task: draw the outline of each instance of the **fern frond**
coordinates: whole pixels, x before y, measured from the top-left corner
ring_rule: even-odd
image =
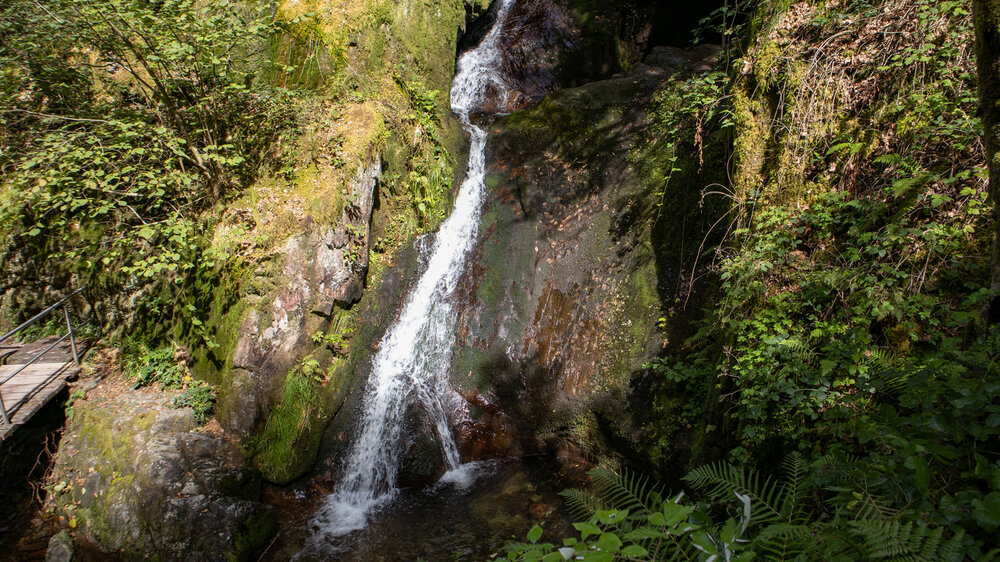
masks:
[[[873,162],[884,165],[888,166],[892,166],[900,164],[903,160],[902,156],[894,153],[890,153],[878,157],[873,160]]]
[[[856,522],[864,537],[869,556],[876,559],[897,558],[907,555],[914,555],[922,541],[921,531],[926,531],[926,527],[918,526],[911,522],[903,524],[897,520],[886,523],[875,522],[871,525],[864,525],[868,522]]]
[[[807,463],[804,457],[798,452],[791,452],[783,461],[782,466],[786,479],[780,499],[781,503],[778,507],[779,512],[783,514],[787,520],[794,523],[800,514],[805,489],[804,484],[807,471]]]
[[[752,540],[753,550],[766,554],[768,559],[784,560],[800,558],[807,554],[814,546],[815,539],[813,529],[807,525],[794,525],[783,523],[778,523],[765,527]]]
[[[770,342],[773,345],[777,345],[785,349],[805,363],[812,363],[816,355],[815,350],[808,343],[796,338],[788,338],[784,339],[776,339]]]
[[[809,525],[801,524],[795,524],[777,523],[764,528],[756,535],[755,540],[767,540],[775,538],[788,539],[800,539],[804,540],[812,537],[813,531]]]
[[[560,492],[559,495],[565,498],[567,511],[574,520],[581,521],[587,520],[595,514],[599,510],[607,510],[612,508],[595,493],[587,490],[571,489],[567,489]]]
[[[943,541],[944,527],[936,527],[926,537],[923,544],[920,549],[919,556],[922,558],[930,560],[936,559]]]
[[[704,490],[713,501],[732,502],[736,494],[750,496],[752,502],[756,507],[753,511],[751,524],[766,525],[781,522],[789,523],[788,514],[781,511],[782,505],[786,504],[785,496],[788,492],[787,487],[779,486],[776,480],[767,477],[762,483],[758,472],[719,462],[703,466],[693,470],[683,478],[695,488]]]
[[[647,477],[641,476],[624,469],[619,473],[600,468],[588,472],[594,480],[594,489],[596,494],[613,509],[620,510],[628,510],[634,517],[644,519],[650,511],[659,509],[662,498],[662,493]]]
[[[1000,559],[1000,548],[993,548],[980,557],[978,561],[985,562],[993,562]],[[956,549],[961,547],[957,546],[956,545]],[[963,534],[960,531],[959,535]]]
[[[943,540],[945,531],[944,527],[932,527],[923,523],[894,521],[863,520],[850,523],[864,542],[867,558],[875,560],[882,559],[898,560],[902,559],[924,561],[962,560],[963,555],[961,543],[964,533],[960,531],[947,541]]]
[[[879,521],[885,523],[890,521],[896,519],[899,514],[899,510],[891,507],[886,502],[875,496],[870,492],[866,486],[860,486],[861,491],[852,493],[854,500],[849,503],[846,507],[852,514],[853,519],[858,520],[868,520]]]

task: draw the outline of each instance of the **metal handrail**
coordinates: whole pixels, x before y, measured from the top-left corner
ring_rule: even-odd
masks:
[[[6,383],[26,368],[34,363],[49,351],[70,337],[71,334],[65,334],[43,351],[24,364],[16,371],[2,380],[0,381],[0,385]],[[0,395],[0,403],[2,403],[2,395]]]
[[[78,289],[34,316],[0,338],[0,343],[2,343],[15,335],[24,328],[33,323],[53,310],[57,308],[74,296],[82,292],[87,287],[85,286]]]
[[[0,385],[6,383],[68,338],[71,344],[74,362],[78,365],[80,364],[74,333],[69,314],[69,299],[83,291],[87,287],[84,286],[71,293],[52,305],[40,312],[0,338],[0,344],[8,340],[22,330],[61,306],[63,310],[68,333],[64,335],[13,373],[0,381]],[[0,416],[5,424],[10,425],[10,421],[7,410],[0,392]]]

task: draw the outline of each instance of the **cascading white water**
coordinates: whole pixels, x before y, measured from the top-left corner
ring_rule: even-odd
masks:
[[[358,433],[344,465],[346,474],[312,519],[311,526],[315,538],[342,535],[365,526],[368,513],[393,496],[401,453],[401,433],[407,408],[416,399],[433,419],[449,470],[442,480],[461,483],[463,479],[458,449],[450,430],[446,404],[455,398],[447,382],[455,328],[453,311],[449,299],[476,237],[484,193],[486,131],[472,122],[470,113],[482,107],[489,94],[506,101],[512,93],[500,72],[499,36],[513,0],[502,0],[495,24],[478,47],[463,54],[459,61],[451,92],[451,107],[471,136],[468,170],[451,214],[437,233],[426,270],[408,297],[397,320],[386,333],[374,358]]]

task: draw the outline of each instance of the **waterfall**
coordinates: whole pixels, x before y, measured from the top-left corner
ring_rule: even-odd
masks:
[[[327,497],[310,524],[315,538],[337,536],[363,528],[371,511],[393,497],[402,447],[401,433],[407,408],[416,399],[430,415],[435,426],[449,471],[443,480],[461,483],[463,474],[458,449],[450,428],[446,403],[454,397],[447,380],[455,329],[455,315],[449,299],[476,239],[484,195],[486,130],[473,123],[471,112],[480,111],[490,95],[506,101],[513,93],[500,72],[499,36],[513,0],[501,0],[495,24],[479,45],[461,56],[451,91],[451,107],[471,136],[468,170],[451,214],[437,233],[425,271],[407,298],[398,318],[386,333],[373,360],[372,371],[366,388],[358,431],[344,464],[344,475],[332,494]]]

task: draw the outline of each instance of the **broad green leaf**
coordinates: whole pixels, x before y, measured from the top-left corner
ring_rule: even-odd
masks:
[[[648,556],[649,552],[644,548],[638,545],[629,545],[621,550],[621,555],[634,558],[643,558]]]
[[[596,542],[595,545],[602,550],[606,552],[618,552],[622,546],[622,542],[616,534],[608,532],[610,533],[603,533]]]
[[[581,537],[585,540],[588,536],[595,535],[600,535],[603,531],[597,526],[592,523],[588,522],[578,522],[573,524],[574,528],[581,533]]]

